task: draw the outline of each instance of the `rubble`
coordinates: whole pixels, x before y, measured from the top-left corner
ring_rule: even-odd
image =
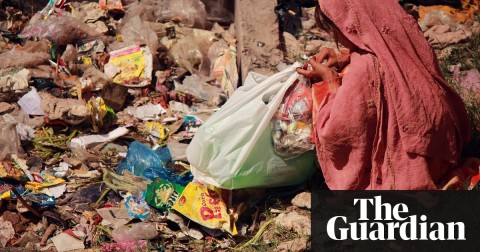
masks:
[[[307,240],[303,238],[296,238],[296,239],[289,241],[284,242],[279,245],[276,249],[275,251],[283,252],[290,251],[305,251],[307,248]]]
[[[2,247],[6,247],[7,243],[12,239],[14,238],[15,232],[11,222],[7,220],[3,220],[5,221],[0,221],[0,242]]]
[[[275,220],[275,225],[283,227],[289,230],[295,231],[297,234],[310,236],[311,232],[311,226],[310,222],[311,222],[309,217],[300,214],[295,211],[292,211],[288,213],[282,213],[277,216]]]
[[[311,193],[307,192],[304,192],[297,195],[292,199],[291,203],[296,206],[300,208],[304,208],[311,209]]]

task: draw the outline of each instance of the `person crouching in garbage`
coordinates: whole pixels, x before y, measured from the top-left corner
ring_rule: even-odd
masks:
[[[316,7],[316,24],[331,33],[341,45],[349,49],[350,55],[344,54],[336,55],[332,49],[324,49],[308,61],[312,68],[296,69],[299,73],[313,80],[318,85],[328,85],[327,91],[319,103],[314,122],[319,162],[328,187],[333,190],[392,190],[438,189],[443,178],[456,167],[463,147],[468,143],[471,135],[470,123],[463,101],[446,83],[438,65],[434,51],[424,37],[416,21],[402,9],[397,0],[319,0]],[[331,68],[341,69],[345,64],[350,64],[343,76]]]

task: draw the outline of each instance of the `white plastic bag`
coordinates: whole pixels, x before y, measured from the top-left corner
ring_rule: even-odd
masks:
[[[303,182],[313,173],[315,154],[311,151],[297,157],[289,159],[281,158],[274,153],[271,135],[271,125],[270,121],[274,115],[287,90],[299,76],[294,69],[301,66],[300,63],[296,63],[283,71],[268,78],[257,75],[249,75],[246,79],[245,85],[238,89],[221,109],[213,115],[201,126],[187,149],[187,156],[195,180],[218,187],[226,189],[234,189],[258,187],[269,187],[293,185]],[[256,85],[256,80],[262,80]]]

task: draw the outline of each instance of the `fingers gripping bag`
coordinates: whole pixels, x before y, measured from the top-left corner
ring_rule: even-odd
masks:
[[[284,70],[268,78],[259,74],[251,73],[247,76],[244,85],[236,90],[224,106],[207,120],[198,130],[187,149],[187,158],[191,165],[191,170],[195,180],[221,188],[230,190],[234,189],[258,187],[271,187],[293,185],[306,181],[313,174],[315,153],[311,150],[292,158],[285,158],[277,154],[274,150],[274,145],[272,139],[272,119],[276,113],[287,91],[299,77],[296,68],[302,65],[299,63],[295,63]]]

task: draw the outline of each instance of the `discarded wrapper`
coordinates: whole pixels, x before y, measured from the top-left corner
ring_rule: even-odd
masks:
[[[108,10],[118,10],[122,11],[124,10],[123,8],[122,1],[120,0],[100,0],[99,3],[101,9]]]
[[[148,47],[141,47],[137,45],[133,45],[128,47],[117,50],[110,53],[110,59],[108,63],[113,65],[121,69],[121,72],[115,76],[113,80],[115,83],[130,87],[143,87],[148,85],[151,83],[153,66],[153,58],[151,53]]]
[[[189,183],[185,188],[181,195],[172,208],[197,223],[211,229],[222,229],[233,235],[237,234],[235,223],[231,221],[231,217],[228,213],[227,205],[225,202],[229,201],[231,191],[215,188],[211,190],[199,183]]]
[[[108,109],[103,100],[101,97],[96,97],[98,98],[94,98],[90,99],[86,105],[87,109],[90,111],[90,115],[92,122],[93,125],[99,127],[97,126],[102,127],[104,119],[107,115],[108,111]]]
[[[32,175],[34,179],[34,181],[28,181],[26,184],[26,188],[33,191],[37,191],[47,187],[63,184],[65,183],[65,180],[61,179],[62,178],[57,178],[51,175],[44,173],[32,173]]]
[[[161,140],[164,140],[166,136],[165,131],[165,130],[162,124],[158,122],[146,122],[145,125],[148,133],[153,136]]]
[[[133,116],[140,119],[145,121],[150,120],[157,120],[161,117],[158,116],[160,115],[167,112],[166,111],[161,105],[157,104],[155,105],[151,103],[149,103],[142,106],[135,107],[131,106],[126,108],[124,111]]]
[[[145,200],[145,193],[144,193],[139,197],[137,197],[133,195],[130,195],[125,198],[125,205],[128,212],[132,217],[138,218],[143,221],[149,217],[151,213],[150,209],[146,201]]]
[[[212,66],[213,74],[220,83],[222,89],[225,94],[230,97],[233,93],[237,87],[238,81],[238,77],[239,79],[236,61],[236,50],[235,46],[230,46],[229,48],[224,50],[220,56],[215,60]]]
[[[30,204],[33,209],[38,210],[47,210],[55,207],[56,203],[56,201],[54,196],[49,196],[45,194],[29,193],[31,194],[26,194],[22,195],[23,199],[28,203]],[[17,205],[17,210],[19,210],[19,212],[27,212],[29,211],[26,207],[22,205],[22,206]]]
[[[162,211],[166,211],[170,210],[177,200],[183,191],[184,191],[185,187],[157,178],[152,183],[147,186],[146,195],[145,199],[148,204]]]
[[[11,185],[6,183],[2,180],[0,180],[0,199],[10,199],[11,195]]]
[[[26,181],[29,179],[21,169],[17,168],[13,162],[5,161],[0,161],[0,177],[2,178],[13,179],[17,181]]]

